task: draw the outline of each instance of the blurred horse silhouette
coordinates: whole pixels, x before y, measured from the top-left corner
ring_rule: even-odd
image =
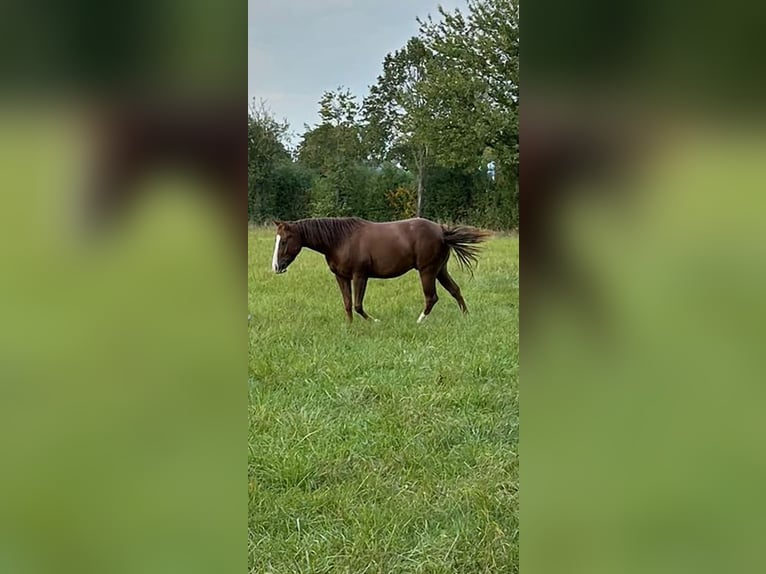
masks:
[[[95,153],[92,175],[85,191],[84,203],[85,225],[89,231],[105,231],[121,222],[140,198],[142,178],[162,169],[177,169],[198,179],[224,212],[234,241],[244,247],[247,206],[247,143],[246,124],[242,106],[231,100],[145,100],[108,103],[97,107],[93,120]]]
[[[561,214],[567,211],[573,198],[582,199],[586,189],[593,199],[603,199],[604,194],[616,195],[619,187],[605,182],[617,182],[636,166],[646,150],[647,125],[639,125],[636,117],[629,121],[625,114],[611,114],[608,110],[596,112],[592,109],[572,105],[563,110],[545,106],[542,100],[538,105],[529,105],[521,115],[520,210],[525,229],[524,241],[520,243],[520,262],[524,272],[525,313],[533,317],[541,293],[556,294],[569,299],[588,321],[592,321],[603,327],[604,318],[598,283],[573,262],[558,227]],[[601,181],[600,185],[586,187],[577,184]]]

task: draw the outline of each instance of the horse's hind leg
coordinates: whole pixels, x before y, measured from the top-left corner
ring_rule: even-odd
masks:
[[[430,313],[433,307],[438,300],[438,296],[436,292],[436,287],[435,283],[436,279],[436,274],[430,270],[421,270],[420,275],[425,301],[425,308],[419,317],[417,321],[419,323],[423,322]]]
[[[441,270],[437,276],[437,278],[440,283],[450,294],[457,302],[463,313],[467,313],[468,311],[466,304],[461,294],[460,288],[454,280],[449,274],[445,265]]]
[[[354,308],[359,315],[368,320],[372,320],[377,322],[379,321],[366,313],[363,307],[363,303],[368,279],[366,276],[356,275],[353,279],[354,300],[355,300]]]

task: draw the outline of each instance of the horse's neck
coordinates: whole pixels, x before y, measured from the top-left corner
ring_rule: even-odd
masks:
[[[333,250],[333,246],[328,245],[323,242],[319,241],[311,241],[304,238],[302,240],[303,247],[313,250],[317,252],[326,256],[331,254]]]
[[[348,240],[355,230],[352,228],[348,228],[343,232],[337,229],[335,233],[328,233],[310,232],[306,228],[302,229],[301,238],[302,246],[308,248],[326,256],[331,257],[339,250],[341,245]]]

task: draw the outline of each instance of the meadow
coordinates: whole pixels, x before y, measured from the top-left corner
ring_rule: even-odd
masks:
[[[518,573],[518,370],[518,238],[498,235],[486,243],[473,279],[451,260],[450,271],[461,288],[471,313],[463,317],[453,299],[438,285],[439,302],[423,325],[415,324],[424,302],[416,271],[393,280],[370,280],[364,306],[380,323],[365,322],[357,315],[346,325],[340,291],[322,256],[304,249],[284,276],[271,273],[274,229],[249,229],[248,303],[249,322],[249,430],[248,435],[249,529],[248,560],[251,573]]]

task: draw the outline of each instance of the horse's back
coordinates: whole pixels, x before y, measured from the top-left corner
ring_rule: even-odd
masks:
[[[442,234],[442,229],[440,225],[427,219],[418,217],[408,219],[379,224],[378,225],[390,226],[401,233],[413,234],[417,234],[421,236],[428,236],[441,238]]]
[[[440,225],[423,218],[412,218],[404,220],[382,223],[371,223],[360,230],[355,250],[360,261],[368,270],[371,277],[391,277],[400,275],[411,269],[418,269],[444,259],[444,246],[442,229]]]
[[[427,219],[417,217],[397,221],[377,223],[370,223],[368,229],[365,233],[370,239],[376,242],[382,241],[397,244],[401,247],[408,246],[413,249],[416,243],[429,243],[433,242],[442,243],[443,234],[441,226]]]

